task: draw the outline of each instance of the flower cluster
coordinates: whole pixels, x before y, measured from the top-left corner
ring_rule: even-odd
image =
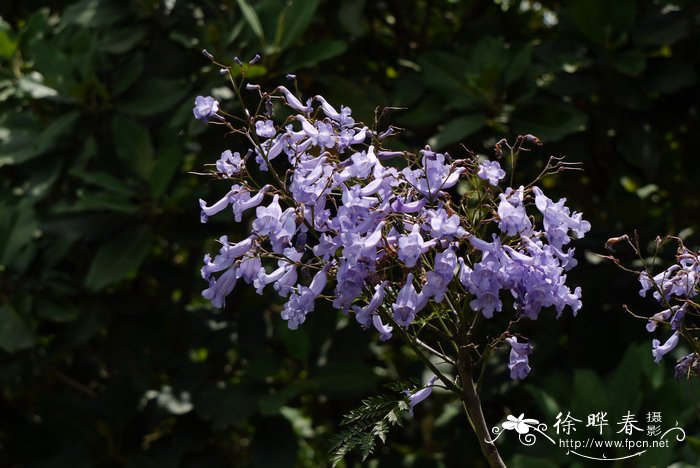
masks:
[[[269,285],[286,301],[281,314],[291,330],[301,326],[322,298],[347,315],[351,312],[362,327],[376,329],[382,342],[391,339],[399,326],[403,333],[418,321],[429,321],[432,314],[465,323],[478,313],[489,319],[511,304],[516,316],[536,320],[543,309],[552,307],[559,317],[567,306],[575,314],[581,307],[581,288],[568,288],[565,273],[577,264],[569,241],[583,236],[591,225],[565,206],[565,199],[553,201],[535,184],[500,188],[506,173],[498,161],[480,159],[472,155],[459,159],[425,146],[417,155],[385,149],[383,143],[397,130],[392,127],[382,133],[354,120],[348,107],[336,108],[320,95],[303,100],[282,85],[267,93],[250,83],[245,88],[259,97],[264,114],[254,115],[246,111],[244,128],[235,128],[221,114],[213,98],[199,96],[195,102],[194,117],[225,125],[245,138],[250,148],[245,152],[224,151],[215,165],[215,175],[231,184],[227,194],[210,204],[200,199],[202,223],[229,208],[238,223],[248,211],[255,214],[248,237],[233,243],[225,236],[219,239],[221,247],[217,255],[205,255],[201,273],[208,286],[201,294],[216,307],[222,307],[239,280],[253,285],[260,294]],[[529,371],[530,344],[518,343],[507,331],[503,336],[512,346],[510,370],[513,379],[523,379]],[[263,174],[266,183],[256,181],[253,174]],[[516,144],[522,146],[528,139],[520,136]],[[458,183],[463,196],[456,196]]]
[[[650,290],[654,299],[665,309],[650,317],[646,327],[648,332],[654,332],[660,324],[668,324],[672,333],[663,344],[657,339],[652,339],[652,352],[655,362],[659,363],[664,356],[677,347],[681,335],[688,332],[688,321],[698,315],[696,303],[692,301],[700,292],[700,258],[698,254],[687,249],[680,240],[675,239],[680,243],[676,257],[677,262],[661,272],[653,276],[646,270],[639,273],[639,280],[641,285],[640,296],[645,297]],[[697,350],[679,359],[675,367],[675,378],[679,379],[700,374],[700,355]],[[691,344],[695,341],[689,340]]]

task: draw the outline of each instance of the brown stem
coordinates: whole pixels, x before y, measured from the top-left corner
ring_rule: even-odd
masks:
[[[501,467],[505,468],[505,464],[501,458],[499,453],[494,443],[490,442],[491,438],[484,416],[480,399],[473,378],[473,370],[471,358],[469,354],[469,350],[466,346],[462,345],[460,351],[458,370],[462,384],[462,392],[460,397],[472,428],[476,434],[482,452],[489,464],[492,468]]]

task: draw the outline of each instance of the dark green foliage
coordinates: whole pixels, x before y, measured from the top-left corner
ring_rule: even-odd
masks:
[[[237,106],[217,71],[199,52],[205,48],[225,63],[262,54],[250,77],[268,88],[286,82],[285,73],[297,73],[303,95],[322,94],[335,104],[352,106],[355,118],[373,123],[376,106],[406,107],[388,112],[379,125],[393,123],[406,129],[391,145],[416,148],[429,142],[456,155],[463,151],[459,143],[488,156],[498,138],[533,132],[548,145],[518,162],[524,181],[539,170],[550,153],[584,163],[585,172],[548,180],[547,194],[563,196],[592,223],[594,229],[576,251],[580,264],[570,282],[584,287],[584,308],[576,319],[543,319],[525,332],[537,345],[527,386],[510,385],[502,354],[496,354],[482,387],[487,422],[497,424],[508,410],[534,417],[567,407],[628,404],[640,411],[662,411],[682,421],[689,434],[699,434],[691,396],[664,371],[653,363],[644,323],[623,314],[621,304],[637,307],[634,279],[605,264],[592,263],[608,237],[638,229],[642,240],[686,230],[688,247],[698,248],[700,201],[698,194],[700,11],[696,1],[615,1],[529,2],[529,10],[512,1],[221,0],[216,2],[85,0],[40,1],[2,2],[0,28],[0,466],[327,466],[330,435],[342,432],[342,416],[362,398],[383,393],[381,384],[422,375],[423,364],[396,342],[380,345],[376,336],[326,306],[318,307],[301,329],[289,332],[279,317],[279,299],[238,286],[225,311],[213,311],[199,295],[205,286],[198,273],[204,253],[216,249],[214,235],[240,237],[245,230],[222,215],[200,225],[197,199],[216,200],[230,187],[189,173],[205,171],[224,149],[238,150],[241,141],[191,119],[194,96],[213,93],[233,113]],[[379,465],[462,466],[481,457],[462,411],[432,396],[413,420],[386,438],[387,450],[372,455]],[[386,431],[404,400],[388,398],[382,412],[346,425],[367,424],[357,439],[362,452]],[[506,444],[501,450],[511,466],[539,466],[551,456]],[[649,463],[696,462],[699,444],[686,443],[648,459]],[[360,464],[353,451],[341,463]],[[548,11],[559,23],[547,26]]]
[[[374,450],[377,437],[384,443],[390,428],[395,425],[402,426],[401,413],[409,409],[404,397],[399,399],[394,396],[375,396],[363,400],[361,406],[351,411],[342,419],[340,431],[331,438],[330,461],[334,466],[344,459],[347,453],[356,447],[360,449],[363,462]]]

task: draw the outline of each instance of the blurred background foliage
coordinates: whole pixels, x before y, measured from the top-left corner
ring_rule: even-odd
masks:
[[[511,411],[552,423],[558,411],[611,413],[663,411],[670,426],[675,419],[692,436],[700,433],[693,383],[672,381],[670,360],[655,366],[643,322],[622,313],[622,303],[646,314],[650,306],[639,299],[634,278],[597,259],[607,237],[637,230],[644,244],[665,233],[680,234],[696,249],[700,227],[699,124],[700,7],[693,1],[574,0],[570,1],[458,0],[220,0],[216,1],[92,0],[42,2],[27,0],[3,2],[0,17],[0,465],[51,467],[103,466],[162,467],[235,466],[325,466],[330,436],[337,431],[341,416],[366,396],[387,392],[384,383],[423,376],[421,363],[397,343],[384,344],[329,307],[317,309],[300,330],[290,333],[279,318],[279,302],[240,286],[225,311],[212,310],[201,298],[200,259],[222,232],[238,238],[246,229],[220,217],[200,225],[197,198],[219,199],[227,184],[193,176],[229,145],[220,131],[193,121],[191,111],[196,94],[213,94],[230,113],[240,105],[219,74],[199,53],[205,48],[222,61],[263,55],[249,76],[266,87],[282,83],[286,73],[297,73],[304,94],[322,94],[335,103],[353,107],[355,117],[373,123],[375,106],[397,107],[380,124],[394,123],[406,129],[392,144],[399,148],[435,147],[463,155],[460,144],[490,157],[496,140],[526,132],[539,136],[546,146],[522,159],[518,180],[525,181],[538,172],[550,153],[584,163],[585,171],[546,180],[549,196],[564,196],[593,223],[593,232],[576,246],[580,265],[571,276],[584,289],[584,308],[577,318],[545,319],[522,327],[536,345],[531,376],[515,386],[506,378],[505,355],[497,357],[483,387],[487,421],[494,425]],[[475,466],[484,465],[460,407],[436,391],[371,459],[371,466]],[[581,465],[541,444],[526,450],[511,437],[500,449],[511,467]],[[668,450],[649,451],[637,465],[697,464],[700,440],[693,438]],[[354,466],[360,459],[352,453],[344,463]]]

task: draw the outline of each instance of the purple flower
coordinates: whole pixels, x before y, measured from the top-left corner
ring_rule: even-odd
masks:
[[[260,120],[256,121],[255,125],[256,133],[259,136],[263,138],[272,138],[276,134],[276,130],[274,126],[274,121],[267,119],[269,120]]]
[[[700,369],[699,361],[700,357],[697,353],[693,352],[679,359],[675,367],[674,378],[678,380],[682,378],[689,378],[692,372],[697,373]]]
[[[455,214],[450,216],[442,207],[435,210],[425,210],[424,213],[427,219],[423,225],[423,229],[428,232],[434,238],[459,238],[464,236],[468,233],[460,226],[460,217]]]
[[[392,306],[395,322],[403,327],[408,326],[414,319],[416,314],[426,306],[428,300],[428,296],[422,292],[418,294],[413,285],[413,274],[409,273],[406,278],[406,282],[397,296],[396,302]]]
[[[535,203],[537,208],[542,213],[544,218],[543,222],[547,239],[551,245],[557,248],[561,248],[565,244],[569,243],[570,239],[567,232],[571,230],[576,238],[582,238],[591,228],[590,223],[582,219],[582,214],[574,212],[572,215],[569,209],[564,204],[567,200],[563,198],[555,203],[543,194],[542,190],[535,186],[531,189],[535,195]]]
[[[220,159],[216,163],[217,171],[230,177],[240,172],[244,166],[244,162],[239,153],[237,152],[233,153],[229,150],[225,150],[221,155]]]
[[[500,230],[510,236],[522,234],[527,235],[532,228],[531,222],[526,212],[524,204],[524,187],[522,185],[517,189],[507,188],[504,194],[499,195],[500,202],[498,206],[499,228]]]
[[[379,315],[377,314],[372,316],[372,322],[376,329],[380,334],[380,340],[383,342],[387,341],[392,338],[392,334],[393,326],[383,324]]]
[[[432,394],[433,386],[436,380],[437,380],[437,376],[433,376],[423,388],[415,392],[411,393],[406,392],[408,396],[410,408],[409,409],[409,414],[413,417],[413,410],[415,406],[424,400]]]
[[[221,275],[218,279],[210,278],[209,288],[202,291],[202,296],[206,299],[210,300],[213,307],[218,308],[223,308],[225,305],[225,299],[227,295],[229,295],[235,286],[238,278],[237,275],[237,269],[235,268],[231,268]]]
[[[533,352],[530,343],[518,343],[515,337],[510,337],[505,339],[511,346],[510,357],[508,366],[510,370],[510,377],[514,380],[522,380],[528,375],[531,369],[529,363],[528,356]]]
[[[365,307],[361,308],[357,306],[354,306],[355,316],[356,320],[366,328],[370,326],[372,318],[379,306],[383,303],[385,295],[385,289],[389,283],[385,281],[375,287],[373,296]]]
[[[427,241],[429,242],[424,241],[420,233],[420,227],[418,224],[414,224],[411,232],[407,235],[400,237],[398,243],[399,247],[398,256],[399,259],[404,262],[407,267],[412,267],[416,265],[418,258],[430,248],[434,246],[436,242],[435,240]]]
[[[204,260],[204,265],[201,270],[202,279],[209,280],[212,274],[226,269],[232,266],[235,261],[247,253],[253,246],[257,236],[253,235],[235,244],[228,243],[228,236],[222,236],[219,240],[222,246],[218,255],[217,255],[212,262],[210,254],[205,255]]]
[[[310,112],[312,109],[310,105],[311,104],[303,105],[300,100],[284,86],[278,86],[275,91],[280,91],[284,96],[285,101],[292,109],[303,112]]]
[[[677,331],[681,329],[685,316],[688,305],[685,302],[680,308],[676,310],[670,323],[672,331]]]
[[[454,276],[455,267],[457,266],[457,257],[454,251],[450,247],[443,252],[436,254],[434,270],[427,273],[427,281],[422,291],[427,295],[434,298],[436,302],[440,303],[443,299],[448,287]]]
[[[219,110],[219,103],[213,97],[209,96],[205,97],[201,96],[197,96],[195,99],[195,107],[193,108],[193,112],[196,119],[201,120],[204,122],[208,122],[211,117],[222,118],[217,113]]]
[[[479,164],[479,170],[477,174],[479,178],[484,180],[488,180],[491,185],[496,186],[498,185],[498,181],[504,178],[506,174],[498,162],[494,161],[485,160],[483,163]]]
[[[305,321],[306,315],[314,309],[314,304],[316,299],[321,293],[325,287],[327,282],[327,271],[333,263],[327,263],[315,276],[308,288],[300,285],[297,292],[292,293],[281,314],[282,318],[288,321],[288,328],[292,330],[297,329],[299,325]]]
[[[654,339],[652,342],[652,352],[655,362],[659,363],[663,356],[674,349],[677,345],[679,340],[679,332],[677,331],[671,335],[666,342],[662,346],[658,339]]]
[[[256,219],[252,225],[254,232],[261,236],[271,235],[271,234],[275,233],[280,223],[280,219],[282,215],[282,210],[279,204],[279,195],[274,195],[273,200],[268,207],[258,207],[256,210]]]
[[[671,316],[672,311],[678,310],[678,306],[674,306],[670,309],[666,309],[653,315],[649,320],[646,326],[647,331],[651,332],[655,331],[657,327],[659,322],[664,322],[668,321]]]

